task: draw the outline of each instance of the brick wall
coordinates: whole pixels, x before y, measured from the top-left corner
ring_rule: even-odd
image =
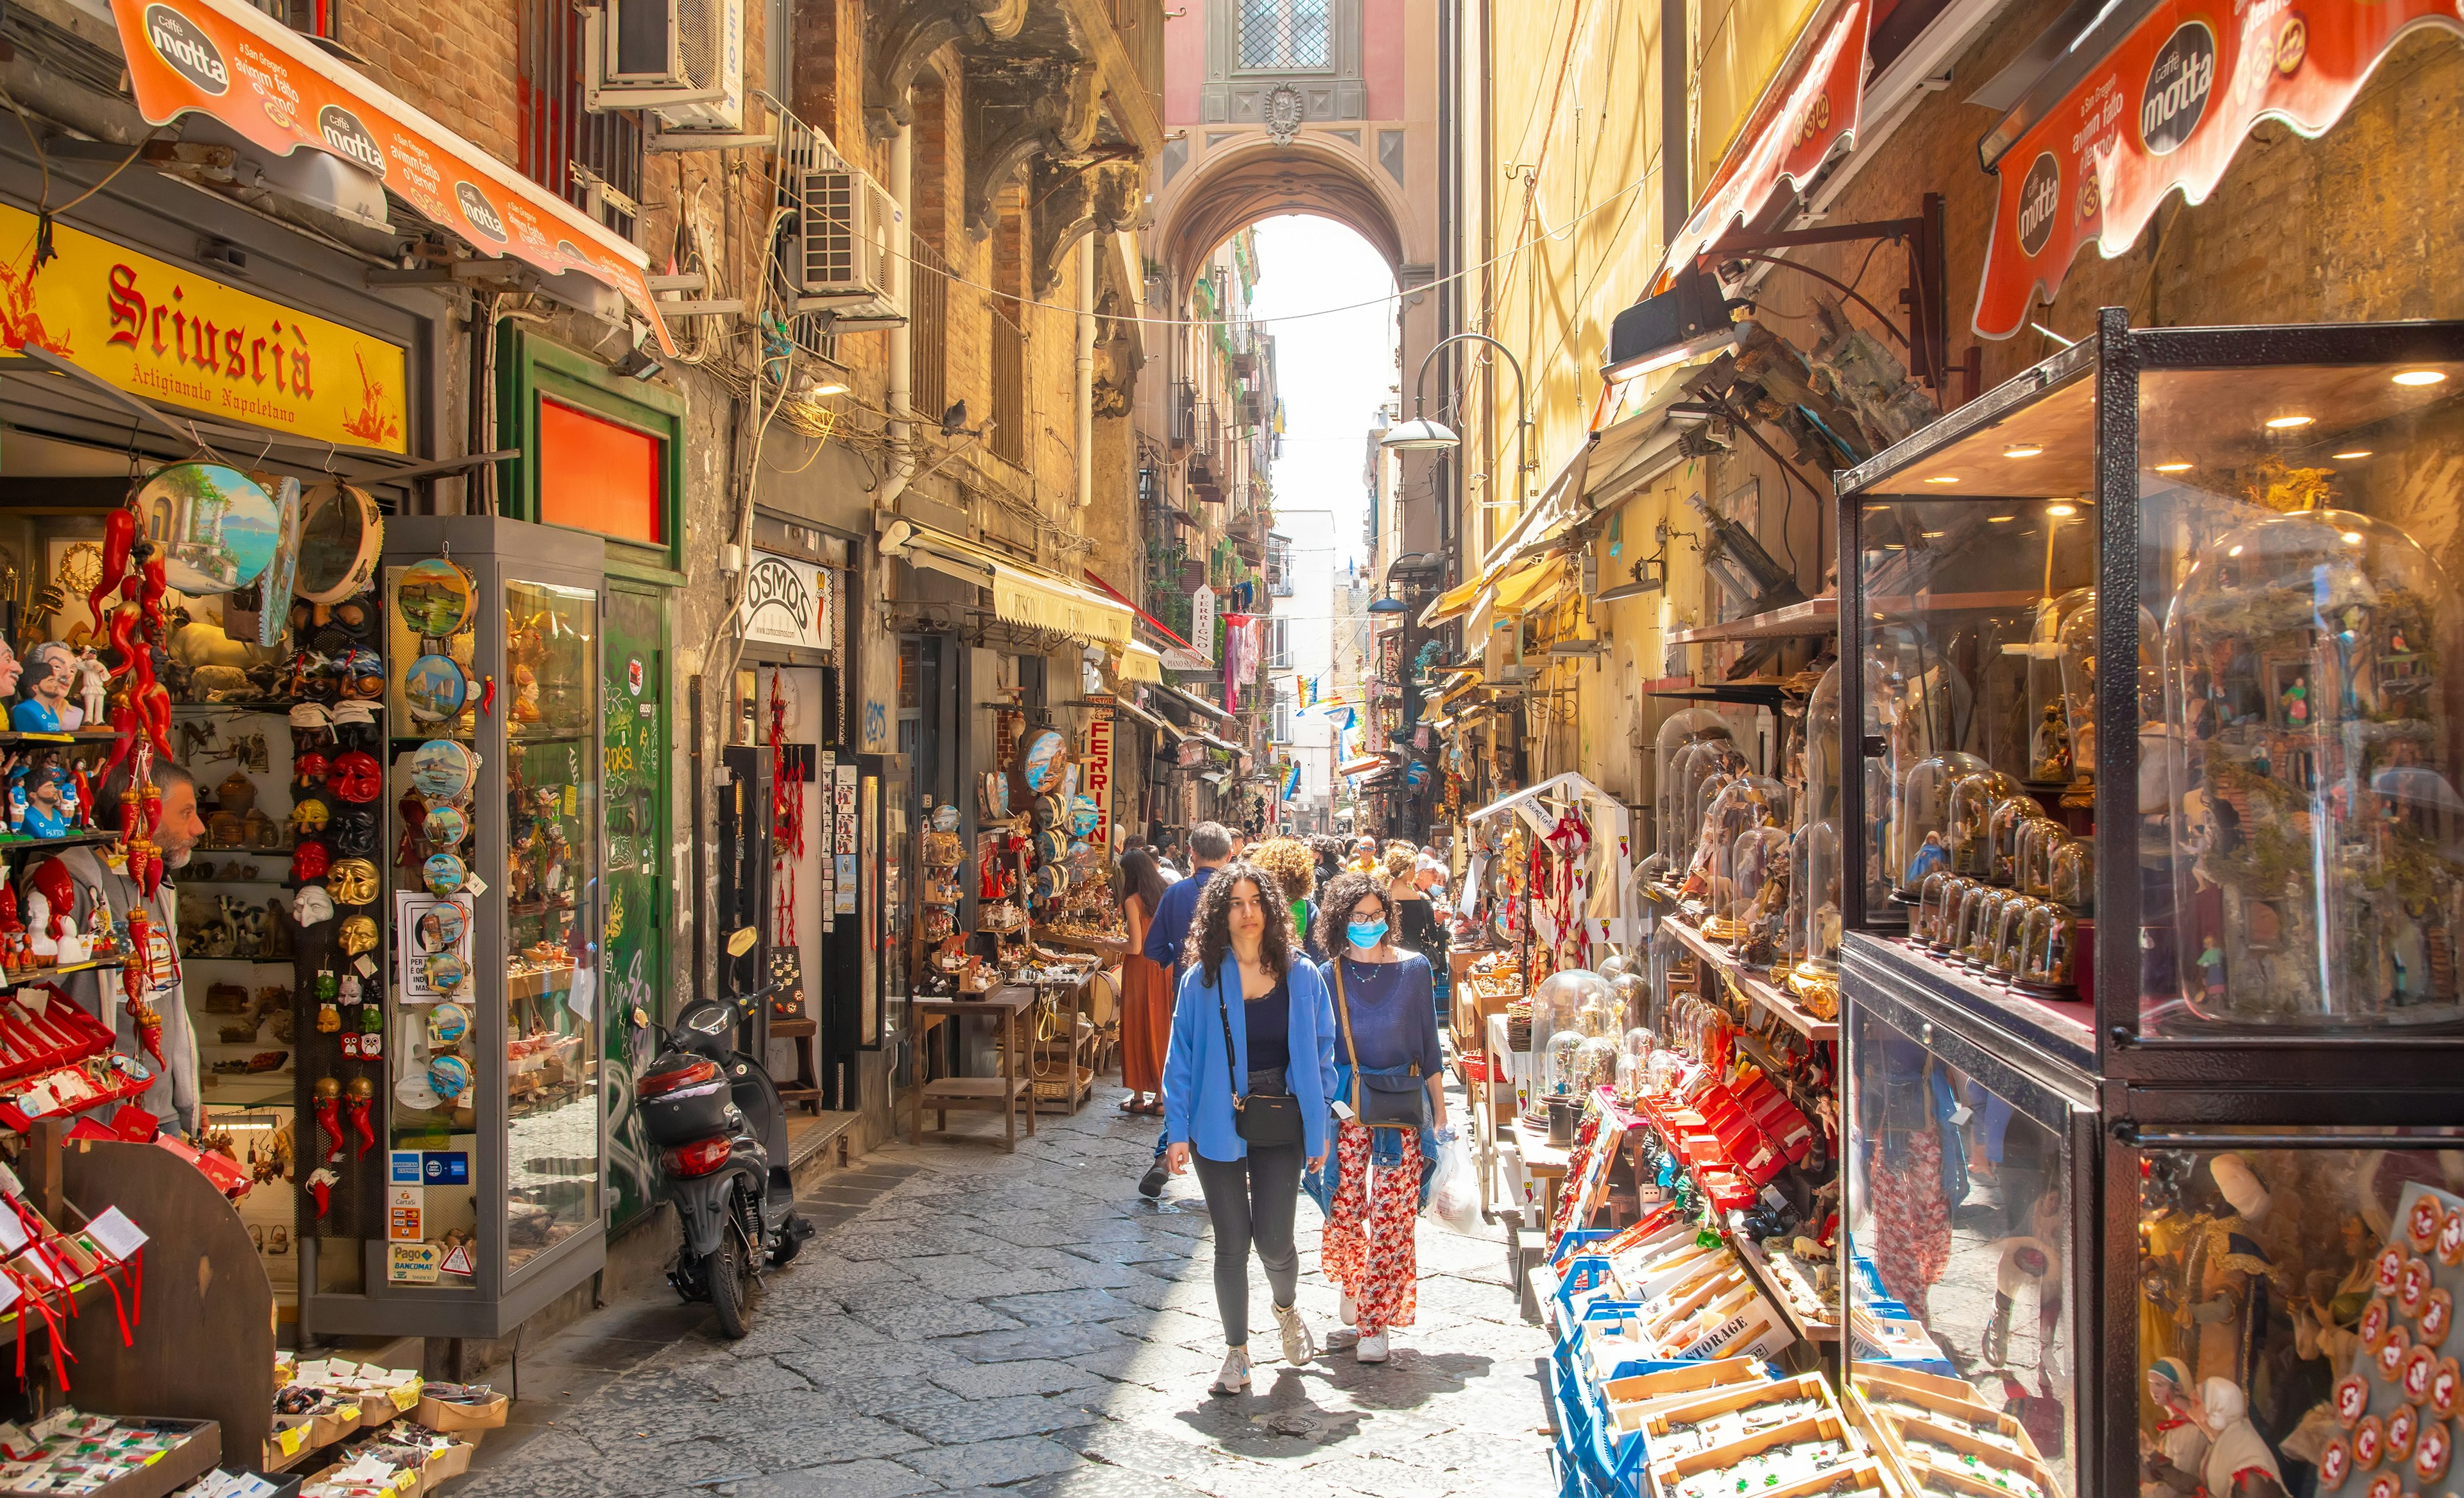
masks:
[[[517,159],[518,131],[516,0],[370,0],[365,4],[344,4],[339,26],[343,43],[367,60],[371,74],[389,89],[452,129],[509,163]]]

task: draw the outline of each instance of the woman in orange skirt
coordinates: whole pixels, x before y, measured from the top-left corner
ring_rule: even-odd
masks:
[[[1121,964],[1122,1042],[1123,1112],[1159,1116],[1162,1112],[1162,1074],[1169,1043],[1174,1000],[1165,967],[1140,955],[1153,917],[1167,885],[1153,858],[1142,849],[1133,848],[1119,860],[1119,892],[1128,928],[1127,949]]]

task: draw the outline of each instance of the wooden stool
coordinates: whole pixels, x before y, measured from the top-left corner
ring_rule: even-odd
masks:
[[[773,1019],[769,1025],[770,1039],[793,1041],[797,1060],[795,1077],[791,1083],[783,1082],[777,1088],[783,1106],[801,1103],[810,1114],[818,1115],[822,1111],[822,1091],[818,1071],[817,1049],[818,1023],[810,1018],[796,1019]]]

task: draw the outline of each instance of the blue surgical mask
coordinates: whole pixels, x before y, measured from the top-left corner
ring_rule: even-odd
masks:
[[[1347,936],[1353,947],[1364,950],[1374,948],[1379,944],[1389,929],[1385,921],[1380,920],[1373,922],[1350,922],[1347,927]]]

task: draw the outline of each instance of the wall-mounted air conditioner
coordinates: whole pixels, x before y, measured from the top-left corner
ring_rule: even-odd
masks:
[[[584,13],[584,105],[591,111],[648,110],[670,127],[688,130],[740,131],[745,118],[744,58],[745,35],[744,0],[606,0]]]
[[[900,325],[908,314],[900,290],[898,256],[906,253],[907,227],[895,200],[864,172],[833,160],[818,160],[809,165],[791,164],[796,228],[788,242],[785,273],[796,293],[795,311],[833,313],[832,332],[853,332]]]

